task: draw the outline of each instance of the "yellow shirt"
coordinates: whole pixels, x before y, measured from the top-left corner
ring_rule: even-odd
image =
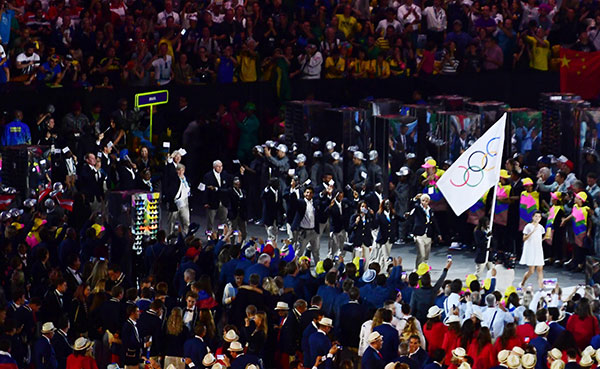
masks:
[[[372,60],[371,63],[371,67],[370,67],[372,75],[373,78],[384,79],[389,77],[390,75],[390,66],[388,62],[384,60],[383,60],[381,64],[377,64],[377,60]]]
[[[245,82],[253,82],[257,81],[257,61],[258,57],[250,55],[248,52],[242,51],[238,57],[238,62],[240,65],[240,81]]]
[[[341,57],[335,62],[333,57],[326,57],[325,66],[325,79],[335,79],[343,77],[343,73],[345,69],[345,60]]]
[[[346,17],[342,14],[337,14],[336,16],[338,19],[339,24],[338,25],[339,30],[340,30],[345,34],[346,38],[350,38],[351,35],[356,31],[358,31],[357,26],[358,23],[355,17],[352,16]]]
[[[349,67],[350,69],[353,74],[361,74],[361,76],[355,78],[367,78],[370,70],[370,61],[366,60],[356,60],[350,63]]]
[[[546,71],[548,70],[548,64],[550,53],[550,43],[546,40],[543,41],[543,45],[540,45],[535,38],[530,36],[526,36],[526,41],[530,44],[532,51],[532,56],[530,62],[530,67],[537,70]]]

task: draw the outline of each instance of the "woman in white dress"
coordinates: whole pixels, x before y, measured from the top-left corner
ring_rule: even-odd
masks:
[[[528,266],[528,270],[524,275],[520,285],[521,288],[523,288],[528,278],[537,270],[538,284],[541,290],[543,287],[543,274],[544,258],[542,242],[545,231],[544,227],[540,223],[542,217],[541,212],[536,211],[532,218],[532,222],[526,225],[523,230],[523,252],[519,263]]]

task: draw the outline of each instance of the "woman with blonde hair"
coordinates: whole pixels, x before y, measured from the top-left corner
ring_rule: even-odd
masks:
[[[98,260],[94,265],[91,273],[86,282],[89,284],[92,289],[94,289],[97,283],[101,280],[106,280],[108,277],[108,262],[105,260]]]
[[[378,308],[374,314],[373,318],[363,323],[361,327],[359,345],[358,351],[358,355],[362,357],[363,353],[369,346],[368,340],[368,336],[373,332],[373,328],[377,327],[379,325],[383,324],[383,320],[382,316],[383,308]]]
[[[182,360],[184,353],[183,349],[185,341],[189,334],[188,330],[183,321],[183,311],[179,306],[172,309],[166,325],[165,340],[165,358],[164,367],[168,367],[172,363],[176,369],[185,369],[185,364]]]
[[[242,331],[248,343],[248,353],[256,355],[260,357],[263,353],[267,337],[268,329],[268,322],[266,312],[262,311],[258,311],[254,316],[246,321],[244,329]]]

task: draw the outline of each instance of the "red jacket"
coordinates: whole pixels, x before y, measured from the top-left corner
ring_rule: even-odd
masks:
[[[85,356],[77,356],[72,354],[67,357],[66,369],[99,369],[94,358]]]
[[[447,333],[444,337],[443,343],[442,344],[442,348],[445,350],[446,354],[444,365],[451,366],[452,350],[453,350],[460,345],[460,341],[459,334],[453,331],[447,331]]]
[[[499,337],[494,344],[494,352],[497,358],[497,355],[500,351],[505,349],[508,350],[512,350],[513,347],[517,346],[522,347],[523,343],[523,342],[518,336],[511,338],[510,338],[508,342],[504,347]]]
[[[578,315],[574,314],[569,319],[567,323],[566,329],[572,333],[575,339],[577,345],[580,350],[583,350],[590,342],[593,336],[600,334],[600,330],[598,324],[598,320],[593,316],[589,316],[582,320]]]
[[[427,350],[430,356],[432,355],[434,351],[438,349],[443,348],[443,342],[448,329],[442,322],[436,322],[432,324],[430,329],[427,329],[427,322],[423,327],[423,333],[426,339],[427,343]]]
[[[496,357],[494,349],[491,343],[484,346],[480,352],[478,352],[478,344],[475,340],[469,345],[469,349],[467,351],[467,355],[473,358],[474,362],[473,369],[487,369],[492,367],[496,365]]]

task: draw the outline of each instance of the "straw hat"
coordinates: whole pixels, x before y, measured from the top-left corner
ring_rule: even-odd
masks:
[[[428,311],[427,318],[430,319],[440,316],[442,314],[442,310],[436,305],[434,305],[430,307]]]
[[[230,330],[224,335],[224,339],[226,342],[230,342],[230,343],[238,340],[240,338],[234,330]]]
[[[523,368],[527,369],[531,369],[535,367],[536,365],[537,359],[535,355],[529,353],[522,356],[521,360]]]
[[[243,348],[240,342],[236,341],[233,341],[228,349],[228,351],[235,352],[239,352],[243,351]]]
[[[74,351],[83,351],[88,349],[94,344],[86,338],[84,337],[79,337],[75,342],[73,348]]]
[[[452,351],[452,356],[456,358],[463,358],[466,356],[466,352],[464,348],[460,347],[458,347],[453,350]]]
[[[565,363],[561,360],[556,360],[551,364],[550,369],[564,369],[565,367]]]
[[[329,327],[333,327],[333,323],[331,319],[329,318],[323,317],[319,322],[318,324],[321,325]]]
[[[539,336],[546,334],[549,330],[549,327],[547,323],[543,322],[539,322],[535,327],[535,334]]]
[[[451,324],[452,323],[456,323],[456,322],[460,323],[461,321],[460,317],[459,317],[456,315],[452,314],[445,320],[444,324],[447,325]]]
[[[56,330],[52,322],[47,322],[43,324],[41,331],[42,334],[45,334],[53,332]]]
[[[582,355],[589,355],[591,357],[595,356],[595,349],[590,345],[589,345],[583,350]]]
[[[523,356],[525,353],[525,351],[519,346],[514,346],[512,350],[511,349],[512,354],[513,354],[519,357],[519,358]]]
[[[521,362],[518,356],[513,354],[510,354],[507,359],[506,364],[509,367],[507,368],[515,369],[519,368],[521,363]]]
[[[383,339],[383,336],[378,332],[373,332],[371,333],[370,333],[367,340],[369,344],[377,341],[378,340]]]
[[[507,360],[510,354],[510,351],[508,350],[501,350],[498,354],[497,356],[499,363],[506,363]]]
[[[594,364],[594,360],[592,359],[590,355],[584,354],[583,354],[579,363],[580,366],[583,367],[590,367]]]
[[[548,356],[554,360],[561,360],[562,358],[562,353],[559,349],[555,348],[554,348],[548,352]]]
[[[204,357],[202,361],[202,365],[206,366],[204,367],[209,367],[216,363],[216,359],[212,353],[207,353]]]
[[[289,310],[289,305],[285,302],[279,301],[276,306],[275,309],[276,310],[285,310],[285,311]]]
[[[471,367],[467,362],[463,362],[458,368],[459,369],[471,369]]]

